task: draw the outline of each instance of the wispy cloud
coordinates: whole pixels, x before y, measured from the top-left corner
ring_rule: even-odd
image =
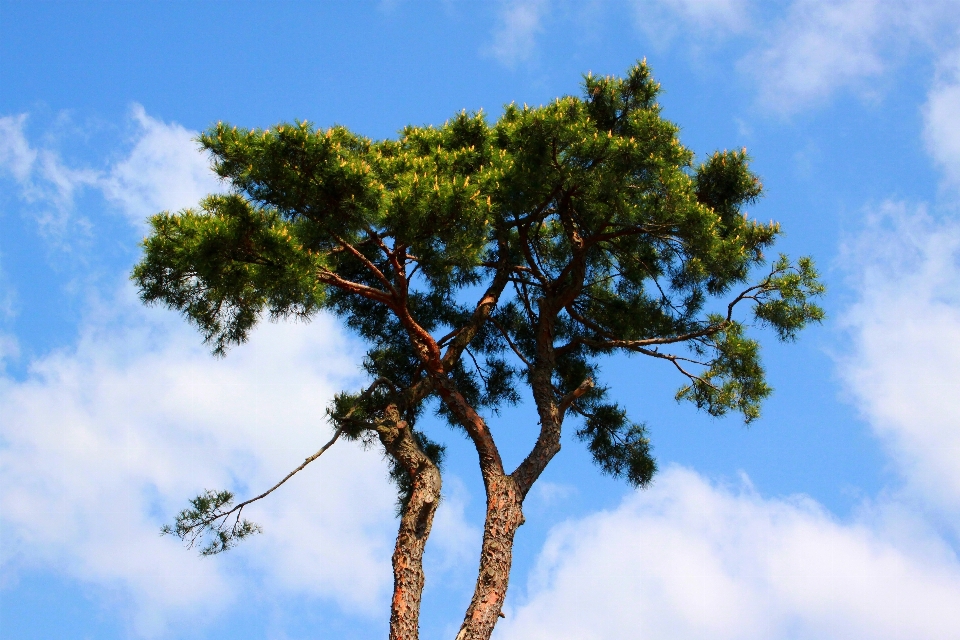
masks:
[[[881,96],[890,73],[898,68],[906,52],[921,50],[940,58],[957,45],[960,17],[955,0],[792,0],[772,8],[754,0],[631,0],[628,4],[638,28],[658,47],[677,39],[685,46],[695,49],[735,36],[742,39],[747,48],[738,65],[741,72],[752,80],[760,104],[771,112],[788,115],[822,104],[839,92],[850,91],[869,100]],[[512,66],[535,59],[539,37],[545,32],[544,20],[552,8],[550,0],[502,0],[490,52],[504,65]],[[561,12],[570,21],[577,12]]]
[[[662,46],[685,30],[694,32],[700,37],[706,36],[711,39],[716,39],[748,30],[752,24],[750,0],[633,0],[632,4],[637,25],[643,32],[657,44]]]
[[[24,129],[28,114],[19,114],[21,115],[0,117],[0,168],[10,172],[17,181],[23,183],[29,178],[38,153],[28,143],[24,133]]]
[[[887,62],[882,54],[884,39],[894,27],[892,16],[897,4],[880,0],[843,0],[839,3],[820,0],[796,0],[784,16],[771,28],[765,45],[748,56],[742,63],[744,70],[753,75],[763,103],[782,112],[794,112],[824,99],[838,89],[879,75],[886,70]]]
[[[56,151],[43,148],[37,149],[28,142],[25,130],[28,118],[26,114],[0,117],[0,170],[10,174],[17,184],[20,198],[31,206],[42,230],[54,241],[64,242],[68,229],[85,226],[85,220],[76,220],[72,217],[75,194],[82,189],[96,184],[99,178],[98,172],[90,169],[69,167],[62,162]]]
[[[503,64],[509,67],[513,67],[520,63],[529,61],[535,53],[536,37],[542,30],[542,22],[549,9],[549,0],[503,0],[498,15],[497,24],[493,34],[493,41],[490,46],[490,53]]]
[[[955,29],[960,23],[960,14],[954,0],[794,0],[786,11],[767,24],[761,25],[749,36],[762,38],[763,44],[756,48],[741,61],[740,68],[753,78],[762,104],[778,112],[790,114],[822,103],[839,91],[851,90],[864,97],[877,97],[882,83],[878,81],[897,68],[904,53],[919,48],[940,56],[956,41]]]
[[[924,138],[928,151],[943,172],[946,184],[960,188],[960,51],[956,51],[942,60],[938,77],[928,95],[928,99],[923,111],[924,119]]]
[[[165,123],[149,116],[141,105],[134,105],[130,115],[137,128],[129,154],[102,169],[70,166],[63,161],[55,149],[32,146],[26,135],[27,114],[0,118],[0,170],[9,174],[18,185],[20,199],[33,208],[44,229],[54,237],[63,236],[71,223],[85,226],[87,221],[77,217],[74,209],[76,194],[85,189],[97,190],[133,221],[141,223],[151,214],[164,210],[176,210],[195,205],[203,196],[223,189],[210,168],[208,157],[200,152],[196,139],[198,134],[175,123]]]

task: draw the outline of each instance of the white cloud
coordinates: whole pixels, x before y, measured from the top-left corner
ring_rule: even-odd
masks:
[[[896,66],[904,51],[914,46],[923,46],[939,56],[945,43],[955,41],[955,33],[944,37],[960,20],[956,0],[794,0],[784,16],[773,24],[764,25],[766,44],[747,56],[740,66],[756,80],[762,102],[780,112],[791,113],[821,102],[840,89],[851,88],[867,98],[877,93],[877,80]]]
[[[928,99],[924,109],[924,137],[928,151],[943,171],[948,184],[960,187],[960,53],[954,52],[942,65],[940,76],[928,94]]]
[[[0,376],[0,500],[3,572],[9,575],[45,565],[82,582],[118,590],[133,601],[140,633],[160,633],[164,625],[226,606],[237,591],[259,581],[267,596],[291,592],[331,599],[346,609],[381,614],[390,578],[389,559],[394,534],[393,492],[379,454],[342,442],[267,499],[244,511],[264,526],[264,533],[224,556],[202,560],[174,539],[158,537],[158,529],[203,488],[233,488],[244,497],[271,485],[330,437],[323,411],[332,393],[355,378],[356,355],[328,317],[318,317],[312,325],[266,325],[255,333],[250,343],[218,361],[200,347],[197,334],[168,313],[141,311],[129,290],[111,313],[88,324],[76,349],[35,360],[25,381]]]
[[[913,209],[904,204],[886,203],[871,216],[866,231],[848,245],[844,259],[860,292],[860,300],[843,317],[854,339],[854,348],[841,369],[861,408],[876,432],[886,443],[913,492],[932,505],[947,510],[960,532],[960,462],[960,397],[957,392],[960,375],[960,223],[935,221],[920,208]]]
[[[117,203],[134,222],[141,223],[148,216],[163,210],[174,211],[196,205],[205,195],[222,190],[222,186],[210,168],[208,156],[200,152],[196,139],[197,132],[188,130],[176,123],[164,123],[147,115],[142,105],[135,105],[132,114],[140,129],[137,139],[129,155],[112,167],[102,180],[101,186],[107,198]]]
[[[99,173],[88,169],[73,169],[63,164],[58,154],[50,149],[36,149],[29,144],[24,132],[27,114],[0,117],[0,168],[10,173],[19,186],[21,198],[33,207],[39,207],[35,214],[43,232],[53,239],[62,240],[71,222],[84,226],[83,221],[71,220],[71,214],[75,195],[78,190],[96,184]]]
[[[536,44],[536,36],[543,29],[541,24],[549,7],[549,0],[503,0],[498,16],[498,23],[494,33],[490,51],[502,64],[512,68],[518,63],[527,61],[533,56]]]
[[[562,525],[551,532],[529,587],[528,597],[508,612],[497,633],[499,639],[586,640],[716,638],[818,638],[949,638],[960,628],[960,564],[950,549],[922,529],[906,544],[893,543],[881,528],[869,522],[839,523],[807,498],[762,499],[748,489],[739,491],[714,486],[692,471],[674,467],[664,472],[652,489],[632,494],[619,508]]]

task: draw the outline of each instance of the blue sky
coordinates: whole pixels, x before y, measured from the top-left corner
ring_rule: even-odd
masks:
[[[0,636],[12,638],[374,638],[386,635],[395,499],[379,452],[340,444],[251,513],[265,532],[227,555],[202,559],[156,532],[202,487],[231,487],[243,496],[271,485],[329,437],[322,410],[334,391],[359,387],[362,345],[325,316],[308,325],[265,324],[223,360],[212,359],[195,332],[170,311],[141,308],[128,279],[149,214],[191,206],[218,186],[192,138],[219,119],[250,128],[303,118],[325,127],[337,122],[375,139],[393,135],[405,124],[439,123],[463,108],[497,115],[508,102],[538,104],[578,91],[581,73],[616,74],[644,56],[662,83],[664,115],[680,125],[684,143],[702,156],[716,149],[748,147],[767,194],[749,213],[783,222],[783,251],[815,257],[829,288],[826,322],[787,346],[763,335],[770,381],[776,390],[756,424],[712,419],[672,400],[680,381],[663,366],[626,358],[605,362],[604,375],[633,416],[648,423],[662,472],[651,488],[640,492],[600,475],[572,437],[527,501],[507,605],[495,638],[960,638],[960,177],[960,4],[955,0],[566,0],[319,2],[0,2]],[[450,445],[444,496],[428,551],[422,638],[452,638],[472,592],[482,523],[483,492],[467,442],[434,423],[430,432]],[[532,440],[535,421],[523,406],[492,422],[509,465]]]

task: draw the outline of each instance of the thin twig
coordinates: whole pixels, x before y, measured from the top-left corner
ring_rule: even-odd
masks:
[[[505,339],[507,343],[520,360],[529,368],[532,368],[532,364],[527,360],[519,349],[510,338],[507,332],[495,318],[491,317],[490,320],[493,325],[498,329]]]
[[[303,463],[289,473],[281,480],[268,490],[253,498],[247,500],[238,504],[228,511],[217,515],[199,523],[200,527],[209,525],[222,518],[225,519],[235,512],[238,512],[237,519],[239,522],[239,512],[242,508],[267,496],[312,462],[318,458],[336,442],[344,431],[343,427],[339,427],[335,432],[332,438],[315,453],[305,459]]]

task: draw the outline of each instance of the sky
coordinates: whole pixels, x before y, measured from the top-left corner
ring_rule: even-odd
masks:
[[[644,57],[663,86],[663,116],[680,125],[682,141],[702,158],[717,149],[747,148],[766,191],[749,215],[783,223],[782,252],[814,256],[828,288],[825,322],[788,345],[759,333],[773,394],[756,423],[711,418],[672,399],[682,381],[660,363],[615,357],[603,363],[602,376],[633,417],[647,423],[661,472],[644,491],[602,475],[572,436],[528,498],[498,640],[960,638],[960,0],[411,0],[296,2],[57,2],[0,0],[0,637],[24,639],[382,638],[388,629],[395,496],[381,452],[341,442],[249,514],[265,531],[226,554],[204,559],[158,531],[203,488],[227,488],[245,497],[269,487],[330,437],[323,410],[336,391],[360,389],[363,345],[331,316],[305,324],[264,322],[245,344],[217,360],[176,312],[142,306],[129,279],[150,214],[189,207],[221,186],[197,149],[196,134],[219,121],[252,128],[305,118],[320,127],[342,124],[369,138],[389,138],[406,124],[439,124],[464,108],[496,118],[506,103],[538,105],[579,91],[582,74],[619,74]],[[453,638],[473,590],[483,518],[483,487],[469,443],[434,420],[425,428],[448,445],[443,498],[427,551],[422,638]],[[490,420],[510,467],[536,437],[529,403]]]

